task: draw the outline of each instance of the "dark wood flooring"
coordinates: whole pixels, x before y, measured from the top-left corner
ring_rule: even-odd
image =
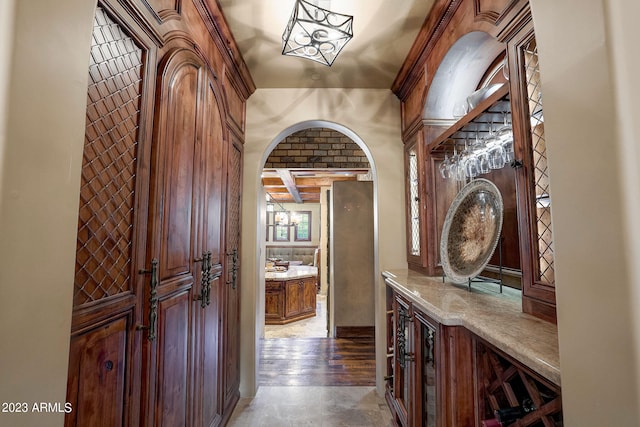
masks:
[[[272,338],[263,340],[260,360],[259,385],[276,386],[375,386],[375,341],[371,338],[359,338],[355,339],[339,338]]]

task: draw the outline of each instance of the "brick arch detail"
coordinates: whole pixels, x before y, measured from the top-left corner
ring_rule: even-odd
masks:
[[[370,164],[365,153],[359,145],[346,135],[334,129],[323,127],[310,127],[295,132],[285,137],[270,153],[265,163],[265,168],[369,168]]]

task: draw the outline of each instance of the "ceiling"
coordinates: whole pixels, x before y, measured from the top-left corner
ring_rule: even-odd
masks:
[[[331,67],[301,58],[282,55],[282,35],[295,5],[295,0],[217,0],[258,90],[269,88],[341,88],[390,89],[434,1],[428,0],[307,0],[320,6],[339,13],[353,16],[353,39],[348,42]],[[319,203],[321,186],[330,186],[333,180],[355,180],[357,175],[367,173],[367,170],[324,169],[264,169],[262,176],[265,191],[280,203]]]
[[[295,5],[295,0],[218,0],[230,28],[258,89],[269,88],[368,88],[389,89],[393,82],[434,1],[426,0],[308,0],[336,12],[353,16],[353,39],[348,42],[331,67],[305,59],[282,55],[282,35]]]
[[[263,169],[262,176],[262,184],[271,201],[279,203],[320,203],[321,187],[330,187],[334,181],[354,181],[358,179],[358,175],[367,175],[370,169],[304,169]]]

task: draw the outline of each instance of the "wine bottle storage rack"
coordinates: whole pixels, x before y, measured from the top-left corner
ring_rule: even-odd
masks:
[[[476,346],[479,410],[480,419],[493,419],[495,410],[519,406],[523,406],[523,401],[530,400],[535,408],[513,423],[509,424],[510,427],[522,427],[526,426],[537,427],[541,426],[546,427],[563,426],[562,413],[561,391],[559,387],[534,373],[498,350],[488,344],[477,341]]]

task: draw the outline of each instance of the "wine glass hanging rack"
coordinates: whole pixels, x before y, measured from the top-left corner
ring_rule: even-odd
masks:
[[[487,137],[490,133],[490,131],[494,131],[504,125],[505,114],[507,118],[507,124],[511,126],[511,110],[508,84],[504,85],[459,119],[431,142],[428,147],[428,151],[435,153],[453,153],[454,147],[459,151],[463,150],[465,146],[465,141],[474,141],[477,137],[480,139]]]

